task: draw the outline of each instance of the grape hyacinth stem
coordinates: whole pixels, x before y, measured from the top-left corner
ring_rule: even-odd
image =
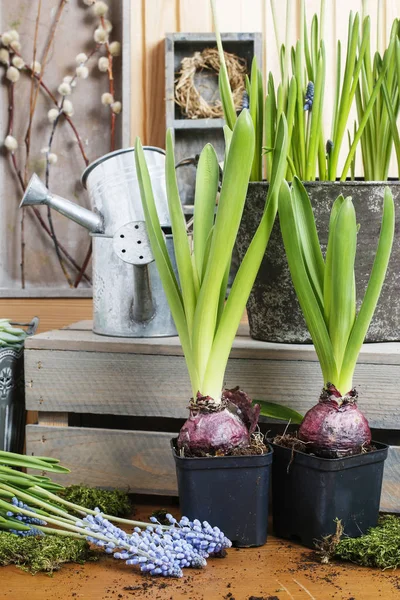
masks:
[[[113,554],[114,558],[125,560],[127,565],[137,565],[143,573],[173,577],[182,577],[182,569],[186,567],[199,568],[206,566],[206,558],[232,545],[219,528],[213,527],[208,523],[182,517],[179,521],[169,514],[165,515],[170,525],[162,526],[155,518],[151,518],[151,524],[145,522],[124,520],[134,528],[133,533],[128,533],[116,526],[97,509],[91,511],[64,501],[78,511],[81,517],[76,517],[37,497],[49,495],[58,503],[63,500],[39,486],[34,486],[26,493],[11,485],[1,484],[0,491],[16,494],[10,499],[7,495],[8,501],[0,499],[0,516],[5,513],[10,520],[6,527],[16,535],[24,536],[53,534],[83,539],[103,549],[107,554]],[[37,511],[21,500],[25,500],[40,507]],[[47,527],[47,523],[56,527]]]

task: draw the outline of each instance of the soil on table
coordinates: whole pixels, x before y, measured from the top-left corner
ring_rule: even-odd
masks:
[[[297,437],[297,432],[292,433],[286,433],[282,435],[276,435],[271,441],[275,444],[282,447],[291,449],[292,452],[297,451],[302,452],[311,456],[315,456],[321,458],[326,458],[335,459],[339,458],[336,452],[332,452],[326,451],[316,452],[315,449],[311,449],[308,443],[301,440]],[[346,457],[372,452],[377,450],[376,446],[369,444],[362,446],[361,451],[358,449],[352,453],[346,454]]]
[[[266,545],[258,548],[230,549],[225,560],[207,559],[208,565],[203,569],[185,569],[183,579],[165,579],[141,575],[137,567],[129,566],[102,553],[98,562],[81,565],[72,564],[66,565],[52,577],[42,573],[33,576],[13,567],[0,567],[1,589],[0,600],[210,600],[289,600],[290,595],[297,600],[400,600],[400,578],[399,571],[375,569],[359,566],[348,562],[323,564],[313,551],[301,547],[294,543],[278,539],[271,535]],[[134,496],[138,520],[147,520],[148,516],[161,505],[159,500]],[[162,502],[166,510],[178,518],[179,513],[174,500],[170,498],[163,498]]]

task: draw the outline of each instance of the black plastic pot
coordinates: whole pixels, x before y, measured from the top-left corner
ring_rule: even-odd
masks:
[[[212,526],[218,526],[233,543],[236,547],[262,546],[267,539],[269,487],[273,452],[271,447],[267,454],[254,456],[241,456],[198,458],[182,458],[177,455],[175,449],[176,439],[172,439],[171,445],[176,467],[181,514],[191,519],[207,520]]]
[[[292,283],[288,267],[279,226],[279,218],[276,219],[266,252],[247,304],[247,309],[251,336],[257,340],[282,343],[311,343],[310,338]],[[396,233],[400,219],[400,181],[379,182],[347,181],[345,182],[310,182],[304,183],[312,203],[322,249],[325,254],[328,235],[330,211],[334,201],[339,194],[352,197],[360,229],[357,239],[357,252],[355,269],[358,305],[363,298],[376,253],[382,216],[383,199],[385,187],[389,185],[394,198],[396,213]],[[400,236],[396,234],[394,241],[387,274],[377,307],[366,337],[366,342],[400,341],[400,279],[398,275],[400,268]],[[251,241],[263,214],[268,187],[267,182],[253,182],[249,184],[245,208],[243,214],[236,246],[241,261]]]
[[[314,540],[319,540],[324,536],[332,534],[336,531],[335,518],[341,519],[345,534],[351,537],[358,537],[377,524],[378,519],[384,464],[388,451],[388,446],[373,441],[376,451],[338,459],[328,459],[320,458],[273,444],[274,456],[272,471],[273,524],[275,535],[298,542],[310,548],[314,548]]]

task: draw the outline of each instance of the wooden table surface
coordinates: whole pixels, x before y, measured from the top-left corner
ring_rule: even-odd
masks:
[[[0,600],[241,600],[400,600],[400,571],[381,571],[377,569],[362,568],[352,564],[336,562],[323,566],[313,557],[313,552],[295,544],[282,541],[270,536],[266,545],[262,548],[244,549],[229,549],[226,559],[209,559],[207,567],[199,571],[184,568],[184,577],[178,580],[142,577],[134,567],[128,567],[123,562],[104,556],[97,562],[84,565],[65,565],[51,577],[42,573],[33,576],[13,567],[0,567]],[[155,507],[147,504],[137,507],[137,518],[146,519]]]

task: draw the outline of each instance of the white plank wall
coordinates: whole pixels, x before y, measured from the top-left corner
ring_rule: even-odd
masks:
[[[137,135],[141,136],[146,144],[164,146],[165,130],[164,87],[164,34],[176,31],[185,32],[213,32],[209,0],[132,0],[131,36],[132,48],[132,124],[131,137],[133,142]],[[344,45],[347,35],[348,14],[350,10],[362,12],[364,4],[365,13],[371,16],[372,48],[376,47],[379,8],[382,16],[379,25],[379,40],[381,47],[386,44],[393,19],[400,16],[400,0],[326,0],[324,36],[327,58],[324,124],[326,137],[330,137],[335,79],[334,59],[336,52],[336,41],[339,37]],[[270,0],[216,0],[221,32],[262,31],[264,40],[263,67],[264,78],[270,70],[278,78],[279,68]],[[274,0],[276,5],[279,36],[284,42],[286,19],[290,22],[289,45],[294,45],[299,35],[300,0]],[[314,13],[319,13],[321,0],[305,0],[308,24]],[[362,175],[358,157],[357,175]],[[397,176],[397,170],[393,162],[392,175]],[[348,120],[352,127],[355,114]],[[342,58],[346,54],[344,46]]]

